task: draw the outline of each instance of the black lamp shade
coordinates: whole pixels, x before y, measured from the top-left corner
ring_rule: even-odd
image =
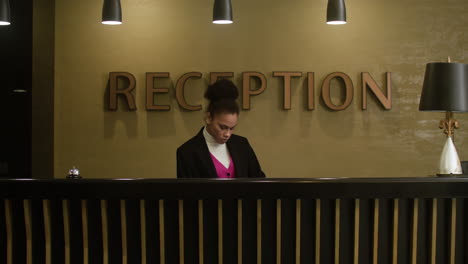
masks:
[[[346,24],[346,9],[344,0],[330,0],[328,1],[327,12],[327,24]]]
[[[460,63],[427,63],[423,87],[420,101],[419,110],[424,111],[460,112],[468,112],[468,65]]]
[[[9,0],[0,0],[0,25],[10,25],[11,20],[10,13],[10,9]]]
[[[120,0],[104,0],[104,2],[102,12],[102,23],[105,24],[121,24],[122,22],[122,16]]]
[[[232,10],[231,1],[229,0],[215,0],[213,11],[213,23],[222,24],[227,24],[232,23],[233,19],[232,18]]]

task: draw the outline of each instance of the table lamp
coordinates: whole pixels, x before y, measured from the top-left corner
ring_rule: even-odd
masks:
[[[448,136],[441,155],[438,176],[446,176],[463,174],[460,161],[452,139],[454,135],[454,129],[459,128],[459,122],[453,118],[453,112],[468,112],[468,64],[456,63],[450,63],[450,57],[447,63],[427,63],[426,68],[422,92],[419,107],[419,111],[437,111],[446,113],[446,118],[440,121],[439,128],[444,129],[444,133]]]

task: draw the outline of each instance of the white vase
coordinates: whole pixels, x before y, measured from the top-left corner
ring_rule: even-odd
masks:
[[[462,170],[461,165],[456,149],[450,136],[448,136],[441,155],[439,169],[439,174],[462,174]]]

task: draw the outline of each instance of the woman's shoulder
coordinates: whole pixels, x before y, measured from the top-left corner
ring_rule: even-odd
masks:
[[[238,143],[248,143],[248,142],[247,138],[236,134],[232,134],[230,139],[228,140],[230,141]]]
[[[184,150],[195,149],[199,147],[203,142],[203,136],[199,133],[196,135],[188,140],[178,147],[178,150]]]

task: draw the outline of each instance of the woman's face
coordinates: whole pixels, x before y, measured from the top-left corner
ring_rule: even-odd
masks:
[[[206,120],[207,126],[207,131],[213,136],[217,143],[222,144],[227,142],[231,136],[234,129],[237,124],[238,118],[238,114],[234,113],[221,113],[213,115],[209,114]]]

